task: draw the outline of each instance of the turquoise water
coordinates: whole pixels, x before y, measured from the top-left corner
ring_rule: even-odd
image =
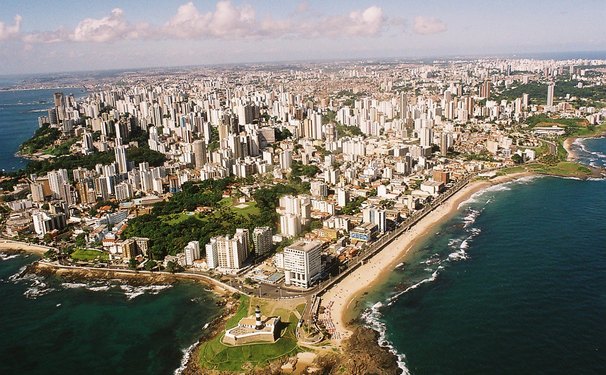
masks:
[[[408,263],[396,269],[387,283],[368,297],[364,318],[382,333],[382,343],[400,355],[402,369],[412,374],[606,374],[606,180],[585,181],[548,177],[530,178],[493,187],[475,195],[461,207],[455,216],[436,229],[433,235],[417,247]],[[581,157],[583,162],[603,166],[604,160],[600,153],[606,153],[606,138],[583,141],[586,152]]]
[[[162,285],[141,287],[134,287],[118,283],[96,282],[68,283],[57,277],[44,278],[30,275],[18,279],[19,269],[35,260],[33,256],[0,256],[0,333],[0,374],[170,374],[180,367],[186,349],[198,340],[202,333],[204,325],[220,312],[210,292],[205,291],[202,285],[184,282],[169,286]]]
[[[17,170],[25,166],[26,160],[16,157],[15,154],[18,150],[19,146],[26,140],[30,138],[38,127],[38,116],[47,116],[47,109],[53,106],[53,93],[59,91],[67,95],[71,93],[78,97],[83,95],[82,90],[73,88],[75,89],[56,89],[34,90],[10,91],[0,91],[0,170],[12,171]]]

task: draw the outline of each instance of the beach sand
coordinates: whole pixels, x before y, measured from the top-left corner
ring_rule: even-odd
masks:
[[[25,242],[16,241],[4,239],[0,239],[0,251],[20,251],[38,254],[38,255],[42,255],[52,248],[46,246],[27,243]]]
[[[395,239],[381,251],[373,257],[365,264],[354,271],[323,295],[321,304],[325,309],[329,309],[332,322],[336,333],[333,337],[333,344],[340,346],[342,340],[348,337],[352,332],[348,324],[360,313],[356,310],[358,300],[361,295],[386,279],[398,263],[406,260],[406,256],[410,254],[410,250],[418,243],[440,223],[454,214],[461,203],[468,199],[473,194],[490,186],[518,179],[533,174],[528,172],[523,172],[498,177],[484,181],[475,181],[466,186],[437,208],[422,219],[410,229]]]
[[[577,155],[575,153],[572,149],[572,145],[576,140],[578,138],[571,137],[573,138],[568,138],[563,142],[563,146],[564,148],[567,152],[568,156],[567,155],[567,160],[571,161],[576,159]]]

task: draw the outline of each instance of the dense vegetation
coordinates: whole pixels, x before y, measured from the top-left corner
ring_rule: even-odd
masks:
[[[123,233],[124,238],[136,236],[150,238],[151,254],[154,259],[162,259],[167,255],[173,255],[182,251],[186,244],[190,241],[199,241],[202,246],[210,241],[211,237],[219,235],[233,234],[237,228],[246,228],[252,231],[255,227],[264,226],[275,227],[278,220],[278,215],[275,210],[281,195],[302,193],[303,186],[292,184],[286,185],[280,184],[258,189],[253,196],[259,211],[249,209],[240,211],[236,208],[222,204],[222,193],[233,182],[230,178],[220,180],[209,180],[198,183],[189,182],[183,185],[181,192],[175,194],[169,201],[157,203],[150,214],[143,215],[129,221],[127,229]],[[208,212],[196,213],[192,211],[201,206],[213,208]]]
[[[363,197],[355,197],[349,202],[341,209],[341,213],[347,215],[351,215],[359,212],[361,206],[365,200],[365,198]]]
[[[351,136],[363,136],[364,134],[359,127],[355,126],[351,126],[339,124],[337,124],[336,127],[338,137]]]
[[[311,178],[317,175],[321,171],[320,168],[315,165],[304,165],[298,161],[293,161],[291,165],[291,177],[293,178],[302,176],[306,176]]]
[[[25,154],[30,154],[35,152],[46,148],[50,146],[61,137],[61,133],[59,129],[50,127],[50,124],[43,124],[42,127],[38,128],[30,139],[24,142],[20,147],[20,151]]]
[[[594,102],[606,100],[606,87],[600,85],[592,86],[585,86],[581,88],[577,87],[579,81],[573,80],[559,81],[555,82],[554,94],[555,98],[564,97],[568,94],[572,97],[579,97],[588,100],[590,105]],[[530,102],[536,104],[545,104],[547,95],[547,83],[529,82],[528,84],[524,84],[505,90],[500,94],[495,96],[495,100],[505,99],[510,101],[520,97],[525,93],[529,94]]]
[[[115,155],[113,150],[109,151],[99,152],[88,155],[83,155],[71,154],[47,160],[33,161],[29,162],[25,169],[26,174],[37,173],[41,173],[59,169],[65,169],[72,170],[81,167],[88,169],[94,169],[96,164],[109,164],[115,161]],[[145,148],[139,148],[131,147],[126,150],[126,157],[128,161],[132,161],[136,164],[143,162],[147,162],[152,166],[162,166],[166,159],[164,154]]]
[[[287,128],[279,129],[281,128],[277,128],[274,130],[275,134],[275,138],[276,142],[279,142],[287,139],[291,137],[292,137],[292,133]]]
[[[230,179],[222,179],[218,180],[208,180],[197,183],[187,182],[182,185],[182,191],[174,194],[169,201],[160,202],[155,205],[152,211],[156,216],[173,214],[188,211],[194,211],[197,207],[204,206],[208,206],[212,207],[217,205],[222,198],[222,194],[232,180]]]

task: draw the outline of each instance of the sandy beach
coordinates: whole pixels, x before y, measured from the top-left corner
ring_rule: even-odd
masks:
[[[20,251],[38,254],[38,255],[42,255],[50,249],[51,247],[40,245],[32,244],[24,242],[10,240],[4,239],[0,239],[0,251]]]
[[[573,138],[568,138],[563,142],[563,146],[566,151],[567,151],[568,157],[567,155],[567,160],[571,161],[576,159],[576,155],[572,149],[572,145],[575,141],[578,138],[571,137]]]
[[[357,315],[356,307],[358,299],[362,294],[383,281],[389,276],[389,272],[400,262],[404,261],[412,248],[441,221],[448,218],[457,211],[459,205],[466,200],[473,194],[490,186],[518,179],[533,174],[528,172],[524,172],[494,178],[490,180],[473,182],[466,186],[437,208],[422,219],[408,231],[404,233],[394,240],[380,252],[373,257],[365,264],[354,271],[322,296],[322,306],[329,311],[336,333],[333,340],[336,345],[340,346],[341,340],[347,338],[352,333],[347,324]]]

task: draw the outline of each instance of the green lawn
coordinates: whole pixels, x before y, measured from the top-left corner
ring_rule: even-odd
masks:
[[[200,346],[199,357],[199,363],[202,368],[223,371],[241,371],[247,363],[255,367],[264,365],[274,360],[287,355],[291,355],[300,351],[297,343],[295,331],[297,322],[297,318],[285,310],[277,312],[280,316],[288,314],[288,320],[283,328],[281,338],[272,344],[253,344],[233,347],[222,344],[221,341],[223,334],[218,335],[211,340],[204,343]],[[250,303],[249,297],[242,296],[240,305],[235,315],[230,318],[226,323],[226,327],[230,328],[236,325],[239,320],[248,314]]]
[[[240,304],[235,314],[227,320],[226,325],[226,329],[232,328],[236,326],[239,321],[243,318],[248,315],[249,308],[250,302],[250,298],[244,295],[240,295]]]
[[[579,177],[586,177],[591,175],[591,170],[585,166],[578,163],[572,162],[560,162],[554,165],[538,164],[530,164],[526,166],[530,169],[538,173],[545,174],[562,176]]]
[[[184,213],[173,214],[161,216],[162,221],[166,224],[171,225],[175,225],[180,223],[192,217],[198,220],[201,220],[200,216],[196,213],[192,213],[192,214],[186,212],[182,212]]]
[[[499,176],[510,174],[518,173],[523,172],[526,170],[525,167],[521,166],[512,166],[514,167],[510,167],[504,168],[498,171],[497,174]]]
[[[239,203],[232,198],[223,198],[219,203],[222,207],[226,207],[230,208],[233,212],[243,216],[257,215],[261,213],[259,209],[254,201],[253,202]],[[237,207],[241,205],[245,205],[247,207],[241,207],[243,208]]]
[[[71,258],[77,261],[94,261],[92,260],[109,261],[109,254],[105,252],[99,250],[87,249],[76,249],[71,255],[70,253]]]
[[[306,304],[301,304],[297,306],[296,309],[299,313],[302,316],[305,309]]]

